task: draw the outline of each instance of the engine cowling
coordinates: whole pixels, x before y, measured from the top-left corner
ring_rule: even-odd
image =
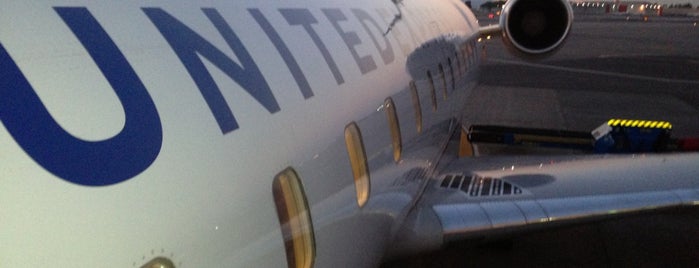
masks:
[[[508,48],[516,54],[529,58],[540,58],[549,55],[557,50],[565,41],[571,28],[573,19],[573,13],[572,8],[567,0],[510,0],[504,5],[500,19],[500,27],[502,30],[503,40]]]

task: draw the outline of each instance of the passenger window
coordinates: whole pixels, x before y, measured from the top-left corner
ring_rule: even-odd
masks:
[[[390,97],[385,100],[384,105],[389,125],[392,143],[394,160],[396,162],[400,161],[401,157],[402,147],[402,142],[399,122],[395,106],[393,101]]]
[[[475,64],[475,57],[477,56],[475,52],[475,43],[473,41],[469,42],[469,44],[468,48],[470,63],[471,65]]]
[[[464,68],[466,73],[468,72],[469,68],[470,65],[468,64],[470,63],[468,53],[466,48],[466,44],[463,44],[462,47],[462,59],[464,63]]]
[[[458,51],[456,52],[455,53],[455,59],[457,66],[457,68],[459,76],[463,75],[463,71],[462,66],[459,55]]]
[[[445,74],[444,69],[442,63],[438,64],[438,69],[442,86],[443,92],[443,99],[446,100],[447,100],[447,87]]]
[[[432,76],[430,71],[428,69],[427,74],[430,91],[430,95],[432,104],[433,111],[437,111],[437,101],[434,83]]]
[[[291,268],[309,268],[313,266],[315,255],[315,243],[314,234],[309,207],[302,184],[296,172],[291,168],[287,168],[275,177],[273,183],[273,194],[279,220],[284,241],[288,267]]]
[[[451,82],[451,86],[452,90],[455,90],[455,75],[454,70],[452,65],[452,61],[451,58],[446,58],[448,59],[447,64],[448,62],[448,67],[450,72]]]
[[[352,122],[345,127],[345,139],[355,184],[357,200],[357,203],[360,208],[364,206],[368,200],[370,192],[370,175],[368,169],[368,165],[364,146],[360,130],[356,123]]]
[[[409,87],[410,85],[410,88],[412,99],[413,108],[415,112],[415,116],[416,122],[417,133],[421,133],[422,129],[422,117],[421,106],[418,93],[417,88],[414,81],[411,81]]]
[[[474,48],[473,43],[474,42],[469,42],[468,45],[467,50],[468,48],[468,59],[469,65],[474,66],[472,65],[476,63],[475,58],[475,54],[473,48]]]
[[[141,266],[141,268],[174,268],[175,266],[173,262],[169,259],[164,257],[158,257]]]

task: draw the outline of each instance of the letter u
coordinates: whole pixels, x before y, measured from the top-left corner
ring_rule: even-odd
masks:
[[[100,141],[86,141],[78,139],[61,128],[49,113],[21,71],[4,47],[0,43],[0,119],[17,143],[39,164],[53,174],[67,181],[81,185],[92,186],[103,186],[115,184],[129,179],[144,171],[153,163],[160,151],[162,144],[162,128],[159,116],[154,104],[145,87],[119,49],[89,11],[83,7],[54,8],[84,46],[104,75],[120,100],[126,115],[125,125],[121,132],[112,138]]]

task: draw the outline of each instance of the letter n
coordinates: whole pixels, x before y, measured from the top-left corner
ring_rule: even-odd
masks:
[[[256,64],[243,44],[221,15],[214,9],[207,8],[202,10],[216,28],[240,61],[240,65],[232,60],[221,51],[190,28],[160,8],[143,8],[143,10],[162,34],[178,56],[195,82],[218,123],[222,133],[226,134],[239,128],[238,124],[216,83],[202,61],[201,57],[205,58],[237,83],[272,114],[281,110],[267,83]]]

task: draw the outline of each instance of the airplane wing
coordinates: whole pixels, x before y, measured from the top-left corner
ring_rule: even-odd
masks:
[[[485,156],[461,158],[447,155],[441,159],[433,175],[428,176],[424,193],[406,219],[398,236],[396,249],[405,252],[417,252],[461,240],[501,238],[528,231],[544,229],[564,225],[610,219],[671,208],[696,206],[699,202],[699,182],[696,167],[699,155],[695,153],[671,154],[586,155],[524,156]],[[459,149],[446,146],[444,152],[454,152]],[[452,140],[451,147],[457,147],[457,142]]]

